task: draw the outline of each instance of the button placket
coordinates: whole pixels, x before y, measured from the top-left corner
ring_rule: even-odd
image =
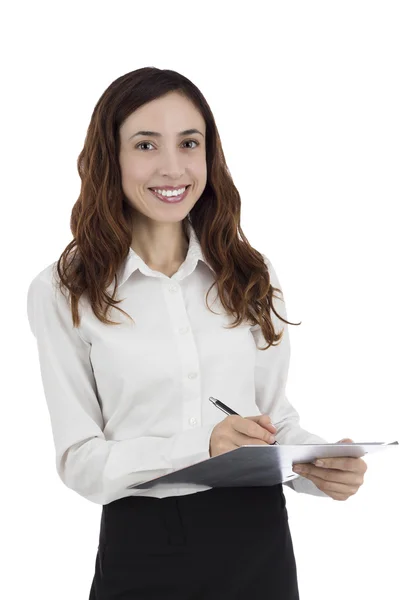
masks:
[[[200,388],[199,390],[200,382],[197,382],[194,389],[193,384],[183,385],[182,415],[182,424],[184,430],[198,426],[200,419],[201,412]],[[184,343],[183,339],[179,345],[181,358],[183,367],[182,374],[184,377],[186,368],[186,381],[190,380],[194,382],[199,376],[199,372],[193,369],[193,367],[198,367],[197,349],[193,339],[189,336]],[[176,323],[183,320],[187,322],[188,317],[183,298],[176,298],[167,301],[170,308],[171,320]],[[165,289],[173,295],[182,290],[175,284],[168,284]],[[175,330],[181,335],[188,334],[191,330],[190,325],[179,327]]]

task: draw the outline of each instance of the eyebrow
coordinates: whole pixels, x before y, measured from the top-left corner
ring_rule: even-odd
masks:
[[[133,137],[138,136],[147,136],[162,137],[162,134],[157,132],[151,131],[147,131],[143,130],[137,132],[131,136],[128,140],[129,142]],[[197,133],[203,136],[204,138],[204,136],[201,132],[196,129],[189,129],[182,131],[177,134],[177,137],[188,135],[191,135]]]

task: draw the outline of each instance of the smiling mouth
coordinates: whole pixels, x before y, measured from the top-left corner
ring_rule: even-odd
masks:
[[[184,192],[178,196],[172,195],[167,196],[167,195],[158,194],[155,190],[156,189],[148,188],[156,198],[165,203],[174,204],[174,203],[178,203],[182,201],[187,197],[188,191],[191,186],[191,184],[187,185],[189,186],[184,186]]]

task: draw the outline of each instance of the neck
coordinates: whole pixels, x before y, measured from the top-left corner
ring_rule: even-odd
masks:
[[[131,247],[143,260],[152,270],[169,271],[178,268],[184,261],[186,257],[189,244],[189,240],[184,230],[183,222],[173,223],[158,223],[154,221],[138,222],[136,219],[132,229],[132,240]]]

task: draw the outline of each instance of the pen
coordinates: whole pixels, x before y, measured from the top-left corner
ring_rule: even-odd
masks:
[[[229,415],[236,415],[241,416],[236,412],[234,411],[226,405],[217,399],[209,396],[209,400],[218,408],[224,412]],[[276,441],[271,445],[280,445]]]

